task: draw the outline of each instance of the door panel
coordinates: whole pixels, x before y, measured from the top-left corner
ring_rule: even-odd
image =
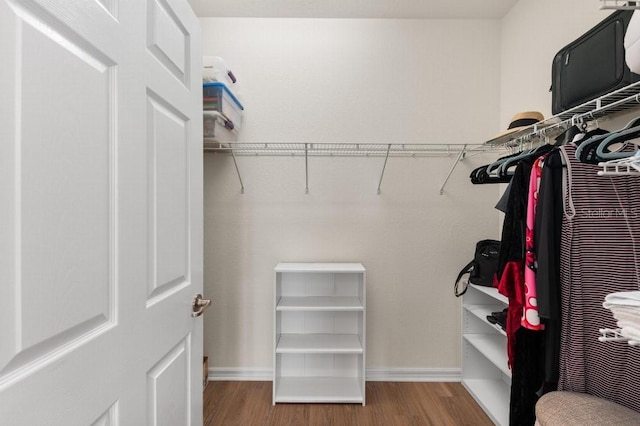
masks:
[[[145,73],[147,97],[147,161],[149,165],[149,189],[150,223],[154,224],[149,234],[150,250],[153,260],[152,280],[148,289],[146,321],[148,333],[155,338],[150,344],[152,357],[147,360],[155,385],[147,390],[147,401],[158,401],[149,405],[149,410],[156,413],[157,424],[182,424],[184,412],[181,407],[187,407],[190,424],[198,424],[202,418],[202,372],[195,372],[197,366],[202,367],[202,321],[192,321],[191,304],[196,291],[202,288],[202,120],[201,58],[199,26],[185,10],[186,3],[167,0],[147,0],[149,25],[146,32],[147,42],[146,69],[154,71]],[[190,375],[184,383],[166,377],[182,377],[177,371],[189,371]],[[172,398],[174,406],[168,405],[162,398]],[[156,412],[153,407],[165,407]],[[176,382],[172,387],[166,384]]]
[[[113,138],[109,122],[117,124],[111,113],[112,97],[112,66],[107,66],[88,50],[69,51],[63,44],[72,43],[67,39],[54,40],[29,24],[22,24],[22,79],[17,100],[22,118],[20,128],[20,173],[15,177],[20,183],[20,195],[16,203],[21,212],[20,235],[16,240],[20,280],[16,280],[19,309],[18,313],[20,350],[28,350],[39,344],[39,354],[44,354],[112,320],[114,279],[112,272],[113,258],[114,218],[113,201],[116,176],[111,169]],[[78,121],[85,111],[92,111],[92,116]],[[46,70],[53,80],[43,78],[42,70]],[[47,50],[51,55],[41,55],[41,49]],[[91,163],[82,160],[91,157]]]
[[[148,388],[147,392],[150,424],[171,426],[176,425],[186,425],[191,424],[189,405],[191,399],[189,378],[190,358],[190,335],[169,351],[148,373]]]
[[[0,73],[0,207],[0,424],[33,425],[202,424],[202,318],[191,318],[191,300],[202,288],[202,149],[199,24],[185,0],[120,1],[116,0],[0,0],[0,54],[4,58]]]
[[[150,237],[150,244],[153,255],[149,298],[151,303],[188,284],[189,246],[189,152],[189,125],[187,116],[173,108],[170,104],[157,95],[151,93],[148,99],[148,129],[149,163]]]
[[[2,13],[11,18],[16,42],[12,60],[16,73],[7,82],[14,81],[12,104],[4,105],[2,110],[13,109],[13,143],[3,149],[13,161],[12,174],[7,182],[12,188],[3,193],[5,206],[13,206],[13,215],[8,219],[7,228],[12,228],[11,246],[2,247],[13,261],[2,271],[9,274],[10,297],[1,297],[1,309],[9,312],[0,331],[0,341],[11,342],[0,358],[0,372],[6,381],[17,369],[37,368],[44,359],[87,341],[82,336],[96,336],[113,322],[115,279],[113,272],[113,194],[115,174],[112,169],[113,134],[110,123],[117,124],[112,116],[114,63],[97,47],[78,37],[56,17],[35,5],[28,9],[11,3],[12,10],[3,5]],[[90,102],[96,115],[78,120],[88,108]],[[88,157],[93,158],[91,163],[80,161]],[[91,92],[91,103],[86,97]]]
[[[176,11],[166,0],[148,0],[149,14],[149,19],[147,31],[147,43],[149,50],[157,59],[161,63],[180,81],[187,86],[189,86],[191,50],[191,35],[177,16]]]

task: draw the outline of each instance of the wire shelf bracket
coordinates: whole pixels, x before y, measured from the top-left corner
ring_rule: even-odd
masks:
[[[234,164],[237,174],[240,183],[241,189],[241,194],[244,194],[244,190],[245,190],[241,175],[237,162],[236,157],[233,151],[231,151],[231,153],[233,160]]]
[[[381,193],[381,186],[384,174],[384,173],[388,159],[391,146],[391,144],[389,144],[388,147],[383,165],[377,190],[377,194],[380,195]]]
[[[459,162],[463,160],[465,158],[465,154],[467,146],[468,145],[464,145],[462,149],[460,151],[450,170],[445,179],[439,190],[439,194],[442,195],[444,194],[444,189],[446,185],[454,171]]]

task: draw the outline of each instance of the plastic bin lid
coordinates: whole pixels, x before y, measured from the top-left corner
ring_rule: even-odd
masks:
[[[243,106],[235,96],[228,88],[223,82],[205,82],[207,83],[203,83],[203,87],[220,87],[228,94],[241,110],[245,110]]]

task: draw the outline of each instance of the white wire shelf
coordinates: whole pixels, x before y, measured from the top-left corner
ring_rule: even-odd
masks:
[[[263,156],[325,156],[404,157],[446,157],[460,154],[471,155],[495,150],[495,147],[479,144],[475,145],[465,144],[438,144],[416,143],[346,143],[258,142],[251,143],[245,142],[224,142],[217,144],[209,144],[205,147],[205,151],[221,152],[226,153],[232,152],[236,155]]]
[[[617,114],[640,106],[640,82],[637,82],[582,104],[510,134],[488,140],[485,144],[493,146],[503,145],[516,147],[523,146],[538,141],[555,137],[571,126],[597,120],[603,118],[609,118]]]
[[[640,2],[633,1],[611,0],[600,0],[601,5],[599,9],[605,10],[609,9],[620,10],[629,10],[640,9]]]
[[[494,151],[505,147],[482,144],[438,144],[416,143],[325,143],[297,142],[217,142],[205,139],[204,152],[231,153],[241,187],[241,193],[245,193],[240,171],[235,156],[292,156],[305,157],[305,193],[309,193],[308,157],[377,157],[384,158],[377,193],[381,194],[381,186],[388,157],[444,157],[457,156],[440,189],[441,196],[445,187],[459,161],[466,158],[490,151]]]
[[[520,150],[555,137],[571,126],[585,124],[595,120],[613,117],[618,113],[640,107],[640,81],[582,104],[513,133],[492,139],[480,144],[384,143],[270,142],[217,142],[205,139],[204,150],[209,152],[230,153],[233,157],[241,188],[244,194],[244,186],[235,156],[297,156],[305,158],[305,193],[309,192],[308,157],[384,157],[378,188],[379,195],[388,157],[445,157],[456,156],[455,160],[440,189],[440,194],[444,194],[444,189],[458,162],[465,158],[485,152],[490,152],[506,148]],[[634,173],[630,168],[618,169],[617,173]],[[602,173],[609,173],[608,169]]]

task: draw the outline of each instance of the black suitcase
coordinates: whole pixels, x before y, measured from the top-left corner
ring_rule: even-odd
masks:
[[[613,13],[580,37],[560,50],[553,59],[552,72],[552,111],[554,115],[596,98],[612,91],[640,80],[640,76],[631,72],[625,62],[624,36],[633,12],[629,10],[621,10]]]

